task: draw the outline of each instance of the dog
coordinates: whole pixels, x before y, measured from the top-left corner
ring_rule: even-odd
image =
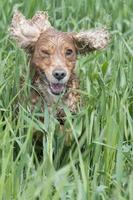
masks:
[[[34,76],[32,82],[34,88],[37,88],[34,90],[32,89],[31,99],[33,107],[36,105],[39,99],[43,99],[42,106],[42,110],[44,110],[44,101],[50,109],[52,105],[56,104],[60,96],[61,102],[57,107],[56,114],[57,118],[62,118],[63,114],[62,113],[62,105],[66,105],[70,110],[71,113],[77,113],[77,106],[80,101],[80,96],[78,92],[79,86],[79,81],[75,73],[75,67],[78,53],[84,55],[94,51],[102,49],[106,47],[108,43],[109,39],[109,34],[107,30],[103,28],[100,28],[77,33],[73,32],[64,32],[56,30],[49,22],[47,12],[39,11],[30,19],[27,20],[19,11],[15,11],[14,15],[9,29],[11,37],[16,40],[16,41],[21,48],[25,49],[28,54],[30,60],[30,64],[31,70],[34,70]]]

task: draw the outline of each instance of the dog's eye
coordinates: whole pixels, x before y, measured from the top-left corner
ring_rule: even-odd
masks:
[[[42,49],[40,49],[41,56],[45,58],[49,58],[50,57],[50,53],[46,50]]]
[[[65,53],[66,56],[69,56],[73,54],[73,50],[71,49],[67,49]]]

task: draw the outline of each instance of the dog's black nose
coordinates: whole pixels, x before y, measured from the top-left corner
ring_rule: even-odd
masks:
[[[53,74],[54,77],[59,81],[63,79],[66,75],[66,71],[62,69],[55,69],[52,74]]]

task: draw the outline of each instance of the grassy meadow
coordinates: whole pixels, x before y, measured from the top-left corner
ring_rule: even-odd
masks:
[[[0,3],[0,200],[103,200],[133,200],[133,92],[133,0],[109,0],[107,1],[85,0],[9,0],[1,0]],[[101,26],[103,25],[107,27],[111,35],[111,39],[110,43],[106,49],[83,57],[79,55],[76,70],[81,83],[80,88],[80,92],[84,103],[83,104],[76,116],[72,116],[68,109],[65,108],[66,116],[65,129],[71,131],[72,142],[67,146],[65,144],[64,135],[59,128],[59,123],[46,109],[45,113],[41,113],[37,110],[32,114],[26,101],[29,96],[30,86],[29,67],[27,63],[25,52],[18,47],[14,41],[9,38],[8,29],[13,13],[15,9],[19,9],[26,17],[32,17],[37,10],[48,10],[50,22],[57,28],[63,31],[79,31]],[[43,154],[41,160],[35,150],[35,145],[33,141],[33,133],[35,129],[42,132],[43,136],[42,140]],[[39,116],[45,116],[45,123],[38,121]],[[20,87],[20,77],[23,77],[24,81],[23,87]]]

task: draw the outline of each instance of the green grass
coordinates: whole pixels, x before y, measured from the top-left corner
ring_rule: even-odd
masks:
[[[90,0],[57,0],[59,1],[47,0],[41,1],[29,0],[20,1],[14,0],[1,0],[0,5],[0,101],[0,200],[56,200],[60,199],[65,200],[106,200],[110,199],[129,200],[133,199],[133,93],[133,0],[115,0],[102,1]],[[26,56],[9,37],[8,30],[12,15],[15,8],[21,10],[27,17],[31,17],[37,10],[47,10],[50,16],[51,23],[57,28],[63,31],[79,31],[102,25],[106,26],[112,34],[111,42],[107,49],[84,57],[79,57],[76,69],[81,82],[81,94],[84,100],[84,104],[76,115],[73,121],[69,110],[65,110],[67,115],[66,124],[66,129],[71,129],[72,139],[72,144],[64,149],[64,137],[59,128],[58,122],[46,111],[40,114],[45,115],[45,123],[41,123],[38,119],[39,114],[37,110],[34,114],[30,114],[26,101],[29,96],[29,69],[26,63]],[[32,134],[35,129],[43,132],[43,157],[41,162],[38,160],[32,140]],[[20,77],[24,77],[24,86],[20,90]]]

